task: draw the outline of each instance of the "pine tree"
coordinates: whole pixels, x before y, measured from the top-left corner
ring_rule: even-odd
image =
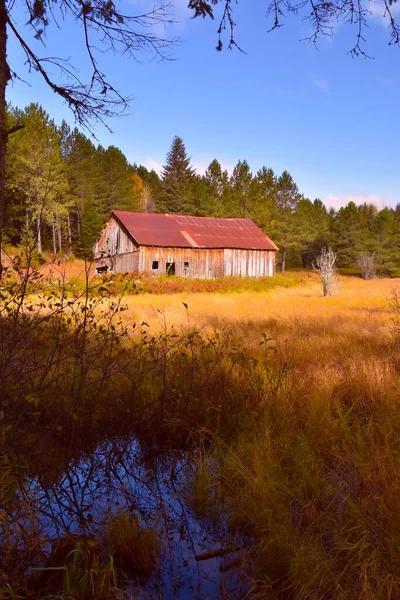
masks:
[[[91,261],[92,258],[92,253],[94,245],[101,231],[103,224],[103,220],[100,214],[98,206],[92,197],[87,198],[82,210],[80,232],[79,238],[76,247],[76,254],[81,257]]]
[[[195,191],[195,171],[190,165],[190,160],[187,156],[185,145],[180,137],[175,136],[170,149],[166,157],[166,165],[163,167],[161,191],[157,207],[158,212],[185,214],[193,214],[196,212]]]
[[[236,216],[244,218],[246,217],[250,217],[249,211],[251,202],[250,193],[251,185],[253,177],[249,166],[246,160],[242,161],[239,161],[234,168],[230,181],[232,193],[232,208]]]
[[[204,175],[196,178],[196,198],[198,202],[198,214],[202,216],[209,216],[218,217],[231,216],[227,210],[226,204],[229,181],[227,172],[222,170],[221,164],[215,158],[209,165]]]
[[[83,209],[88,198],[92,198],[103,215],[106,195],[106,183],[102,165],[102,157],[105,150],[100,146],[96,148],[87,137],[76,128],[64,136],[63,153],[67,175],[71,191],[72,207],[68,215],[69,245],[75,247],[79,242],[81,235],[81,220]]]
[[[131,211],[134,207],[134,194],[132,186],[132,176],[134,173],[133,167],[129,164],[124,154],[119,149],[114,146],[110,146],[102,153],[101,160],[102,170],[105,181],[105,194],[103,210],[104,215],[106,218],[113,209]]]
[[[265,233],[270,236],[273,227],[276,210],[275,200],[277,181],[274,171],[270,168],[263,166],[252,180],[250,190],[250,216]]]
[[[320,200],[317,199],[313,202],[306,198],[300,198],[290,218],[291,223],[290,236],[286,241],[287,259],[287,267],[294,267],[311,266],[315,262],[323,247],[328,246],[328,240],[329,217],[325,207]]]
[[[285,272],[287,251],[296,243],[296,239],[298,235],[298,224],[294,216],[295,211],[298,203],[302,198],[297,186],[292,177],[287,171],[284,171],[277,181],[276,204],[276,220],[274,230],[273,237],[280,249],[281,257],[281,272]]]
[[[315,199],[313,203],[308,199],[301,199],[298,203],[295,212],[295,218],[298,224],[298,245],[297,250],[301,256],[301,266],[307,267],[311,267],[321,252],[323,247],[328,247],[330,243],[329,226],[330,219],[326,208],[320,199]]]
[[[375,220],[373,228],[373,237],[375,245],[374,252],[376,259],[379,268],[387,269],[390,264],[398,262],[400,266],[400,255],[399,251],[400,241],[399,229],[396,220],[394,211],[388,208],[383,208],[378,214]]]
[[[369,245],[370,241],[368,226],[368,211],[359,207],[353,202],[349,202],[346,206],[339,209],[335,216],[333,223],[333,241],[336,248],[339,265],[345,267],[352,267],[356,265],[356,260],[360,253],[364,251],[370,251]]]
[[[222,170],[222,166],[217,159],[213,159],[209,165],[205,173],[204,178],[211,187],[212,188],[212,192],[215,198],[222,202],[224,194],[228,185],[228,174],[226,170]]]

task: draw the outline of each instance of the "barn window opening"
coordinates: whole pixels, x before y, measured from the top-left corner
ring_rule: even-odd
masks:
[[[159,261],[152,261],[152,269],[155,270],[159,268]]]
[[[174,275],[175,275],[175,263],[171,262],[167,262],[166,265],[166,274],[171,276]]]
[[[105,273],[108,272],[108,267],[107,265],[104,265],[96,267],[96,273],[99,274]]]
[[[184,263],[184,268],[189,268],[189,263],[190,262],[186,261]]]

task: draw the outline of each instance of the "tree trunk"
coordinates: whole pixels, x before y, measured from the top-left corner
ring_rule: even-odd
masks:
[[[5,223],[6,206],[5,193],[6,150],[8,134],[7,129],[6,97],[6,87],[10,77],[10,72],[7,60],[6,48],[7,46],[7,13],[6,0],[0,0],[0,281],[2,276],[3,266],[2,248],[3,244],[3,235]]]
[[[55,256],[57,253],[56,239],[55,224],[53,219],[52,225],[53,243],[53,252]]]
[[[286,264],[286,249],[283,249],[282,252],[281,272],[283,273],[285,272]]]
[[[140,206],[139,210],[145,212],[149,212],[148,208],[149,202],[149,195],[148,190],[145,184],[144,184],[142,189],[142,193],[141,198],[139,205]]]
[[[39,216],[37,223],[37,241],[36,239],[37,245],[37,249],[40,254],[42,253],[42,243],[41,228],[42,222],[41,224],[41,219]]]
[[[68,210],[67,215],[67,222],[68,240],[68,253],[70,253],[72,248],[72,238],[71,231],[70,214]]]
[[[77,227],[78,239],[82,238],[81,237],[81,210],[79,206],[77,206]]]
[[[62,248],[62,238],[61,219],[59,215],[58,214],[57,221],[57,228],[58,240],[58,244],[59,248],[58,249],[61,254]]]

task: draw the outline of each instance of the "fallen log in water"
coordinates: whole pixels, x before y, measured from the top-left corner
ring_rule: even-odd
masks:
[[[242,559],[242,553],[231,560],[226,562],[219,567],[219,571],[220,573],[224,573],[235,567],[239,565]]]
[[[228,547],[215,549],[204,553],[195,555],[195,561],[202,561],[211,559],[222,556],[242,550],[249,546],[237,546],[235,547]]]

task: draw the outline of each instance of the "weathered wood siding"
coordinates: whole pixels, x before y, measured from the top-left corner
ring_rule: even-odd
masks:
[[[275,251],[257,250],[229,249],[224,249],[224,276],[232,276],[236,275],[241,276],[259,277],[264,276],[273,276],[275,272]]]
[[[114,256],[112,255],[124,254],[134,252],[138,249],[134,242],[114,219],[110,219],[106,225],[101,235],[94,248],[94,256],[96,257],[101,254]]]
[[[182,277],[209,278],[222,277],[224,273],[223,270],[223,250],[216,249],[178,248],[141,247],[139,254],[139,271],[145,271],[156,275],[165,274],[167,270],[167,263],[174,263],[175,267],[175,274]],[[158,262],[158,269],[153,269],[153,262]]]
[[[169,263],[173,263],[176,275],[183,277],[192,277],[206,279],[227,276],[273,276],[275,272],[275,251],[239,249],[212,249],[145,246],[138,247],[130,237],[115,219],[110,219],[94,248],[95,269],[99,271],[106,269],[111,272],[145,272],[156,275],[165,274]]]
[[[107,267],[110,272],[131,272],[139,270],[139,249],[115,219],[110,219],[106,225],[99,239],[96,243],[93,250],[94,256],[95,269],[100,269]]]

